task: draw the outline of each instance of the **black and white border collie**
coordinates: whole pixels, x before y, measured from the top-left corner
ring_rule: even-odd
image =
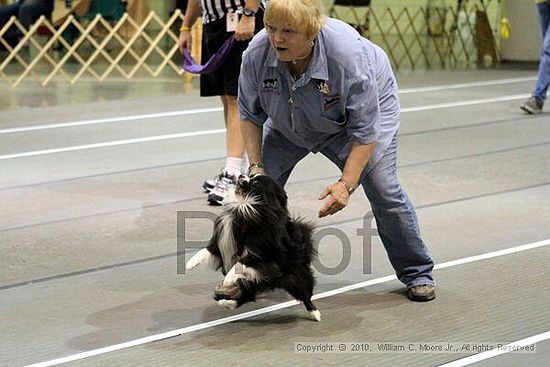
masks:
[[[302,301],[308,312],[309,318],[320,322],[321,314],[311,300],[314,284],[311,262],[316,253],[312,241],[313,226],[301,220],[290,216],[287,207],[287,194],[273,179],[266,175],[256,175],[251,178],[241,176],[238,180],[234,201],[226,204],[214,225],[214,231],[207,247],[201,250],[186,263],[186,269],[190,270],[201,264],[206,264],[216,269],[220,269],[225,276],[223,282],[216,288],[214,297],[220,305],[230,308],[238,307],[247,302],[254,301],[257,293],[279,288],[283,289],[296,299]]]

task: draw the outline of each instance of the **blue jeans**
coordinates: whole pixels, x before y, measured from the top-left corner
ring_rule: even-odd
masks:
[[[543,40],[541,48],[541,52],[539,68],[537,80],[533,96],[539,97],[543,101],[545,101],[547,95],[547,91],[550,84],[550,0],[542,3],[537,4],[539,22],[540,22]]]
[[[397,138],[396,135],[381,160],[369,171],[364,170],[361,180],[361,184],[366,195],[370,202],[377,224],[378,231],[392,265],[399,280],[409,287],[420,284],[435,284],[432,274],[434,262],[430,253],[422,239],[415,210],[407,195],[398,182],[396,166]],[[296,164],[310,152],[306,149],[296,146],[285,138],[282,134],[264,125],[264,136],[262,149],[265,172],[284,186]],[[320,152],[342,170],[344,166],[346,157],[338,157],[339,148],[348,142],[348,138],[345,133],[338,135],[327,147]]]

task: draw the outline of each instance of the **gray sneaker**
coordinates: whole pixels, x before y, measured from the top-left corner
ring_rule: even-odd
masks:
[[[407,296],[411,301],[420,302],[426,302],[435,299],[435,286],[430,284],[422,284],[420,285],[414,285],[408,288],[407,292]]]
[[[237,181],[236,177],[223,172],[215,186],[210,192],[207,199],[210,204],[215,205],[222,205],[224,198],[234,193],[236,187]]]
[[[223,176],[224,174],[223,168],[220,174],[219,174],[212,179],[209,179],[204,181],[202,186],[204,190],[206,193],[210,193],[216,186]]]
[[[528,99],[524,104],[520,106],[521,109],[530,114],[542,114],[543,102],[539,97],[533,96]]]

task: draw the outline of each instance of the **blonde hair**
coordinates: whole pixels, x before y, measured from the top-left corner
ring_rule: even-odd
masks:
[[[324,13],[324,9],[321,0],[269,0],[266,9],[264,17],[264,23],[289,24],[294,30],[304,30],[307,38],[311,40],[315,39],[324,23],[326,17]]]

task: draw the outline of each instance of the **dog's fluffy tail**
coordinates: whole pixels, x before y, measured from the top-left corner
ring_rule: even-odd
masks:
[[[313,244],[313,236],[314,226],[309,222],[303,218],[300,217],[296,218],[292,218],[288,221],[287,226],[287,232],[291,237],[292,242],[301,246],[300,253],[307,254],[308,262],[312,262],[313,258],[317,256],[317,251]]]

